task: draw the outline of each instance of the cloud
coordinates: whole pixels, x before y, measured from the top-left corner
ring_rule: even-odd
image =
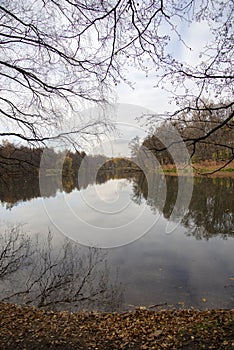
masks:
[[[90,148],[89,153],[96,154],[103,154],[110,157],[120,157],[118,156],[126,157],[130,156],[129,142],[136,136],[143,140],[146,135],[146,129],[135,119],[141,116],[154,113],[155,112],[142,106],[126,103],[122,103],[118,104],[115,104],[109,107],[106,111],[100,109],[99,107],[84,111],[84,114],[90,113],[93,115],[100,115],[101,112],[108,114],[116,128],[113,132],[106,135],[99,140],[95,147]]]
[[[156,113],[163,113],[166,111],[173,111],[176,106],[171,99],[172,95],[167,91],[172,91],[173,87],[171,81],[167,81],[164,91],[160,88],[155,88],[157,81],[156,73],[153,70],[147,77],[145,73],[134,67],[129,67],[128,69],[127,80],[133,82],[133,89],[126,84],[122,83],[118,85],[116,91],[119,103],[126,103],[137,104],[152,110]],[[210,42],[213,38],[208,25],[204,20],[200,22],[192,22],[191,24],[183,23],[176,23],[178,30],[182,35],[185,44],[183,44],[173,32],[168,32],[171,38],[171,40],[167,48],[167,52],[180,61],[194,67],[203,60],[199,57],[201,51],[203,51],[206,44]]]
[[[191,50],[183,46],[181,52],[181,61],[184,62],[189,65],[194,67],[201,63],[203,59],[200,56],[200,52],[204,51],[205,47],[208,43],[214,39],[210,30],[208,23],[204,21],[200,22],[193,22],[187,29],[184,34],[186,43],[191,49]]]

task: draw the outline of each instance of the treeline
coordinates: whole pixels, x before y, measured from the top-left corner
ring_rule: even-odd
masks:
[[[27,146],[17,146],[5,139],[0,146],[0,175],[2,176],[5,174],[16,174],[21,173],[30,169],[30,172],[34,174],[38,172],[39,164],[40,166],[41,157],[43,150],[42,148],[31,148]]]
[[[109,170],[119,169],[129,171],[136,171],[140,170],[138,166],[130,159],[121,157],[114,157],[116,158],[107,159],[100,169],[100,171],[104,170],[111,171]]]
[[[91,156],[82,151],[81,152],[68,150],[63,151],[50,148],[45,148],[41,147],[37,148],[26,146],[18,146],[6,140],[0,144],[0,175],[20,175],[27,174],[38,175],[40,170],[41,172],[45,171],[49,175],[54,175],[57,169],[62,170],[62,174],[65,176],[76,176],[83,161],[86,168],[98,168],[102,166],[108,158],[104,156],[100,155]]]
[[[102,155],[88,155],[84,152],[72,151],[70,150],[62,151],[51,148],[32,148],[25,146],[17,146],[5,140],[0,146],[0,201],[6,203],[9,208],[14,205],[20,200],[26,200],[41,196],[39,184],[39,174],[41,175],[40,182],[43,186],[47,197],[55,195],[57,190],[64,191],[68,193],[76,189],[84,189],[91,184],[98,183],[104,183],[110,179],[126,177],[131,177],[133,172],[140,169],[130,160],[123,158],[108,158]],[[53,175],[53,180],[49,179]]]
[[[52,148],[46,148],[40,147],[36,148],[27,146],[17,146],[10,142],[5,139],[0,146],[0,158],[1,172],[9,171],[15,173],[19,172],[21,173],[24,171],[32,173],[38,173],[39,169],[41,165],[41,159],[44,152],[43,161],[43,167],[47,169],[54,169],[58,168],[61,159],[64,152],[66,155],[63,166],[66,172],[66,168],[71,166],[71,169],[75,170],[81,165],[82,159],[86,156],[85,152],[73,152],[69,150],[63,152],[59,150],[57,151]]]
[[[31,148],[27,146],[17,146],[8,141],[3,141],[0,147],[0,171],[1,175],[8,174],[17,175],[15,174],[21,175],[25,173],[34,175],[39,173],[39,168],[42,175],[44,173],[48,175],[57,175],[58,171],[62,171],[62,175],[65,177],[77,177],[82,163],[82,168],[86,173],[106,171],[111,171],[116,169],[135,170],[139,170],[136,164],[129,159],[120,157],[114,158],[109,158],[103,155],[88,155],[83,151],[77,151],[73,152],[69,150],[62,151],[51,148]]]
[[[233,118],[226,122],[228,116],[223,110],[219,109],[219,105],[209,104],[210,111],[195,111],[190,111],[186,112],[178,119],[163,122],[150,134],[141,143],[138,138],[133,139],[130,145],[132,158],[147,158],[150,152],[156,157],[160,164],[173,164],[175,160],[173,156],[176,146],[180,151],[180,143],[184,142],[186,146],[193,163],[208,161],[225,162],[234,159],[234,122]],[[181,139],[180,142],[176,137],[173,130],[177,131]],[[147,156],[147,150],[150,151]]]

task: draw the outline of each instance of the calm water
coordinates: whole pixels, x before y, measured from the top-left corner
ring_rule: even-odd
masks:
[[[174,176],[151,175],[148,179],[141,173],[127,174],[100,174],[95,181],[87,174],[81,178],[78,185],[73,179],[68,179],[61,185],[56,177],[48,177],[43,180],[43,191],[40,191],[37,178],[13,179],[1,183],[0,193],[1,207],[1,257],[0,261],[1,299],[53,308],[74,310],[82,308],[105,310],[124,310],[137,305],[151,306],[161,304],[168,307],[229,308],[234,307],[234,182],[232,178],[195,178],[191,202],[187,208],[183,202],[176,204],[178,189],[178,178]],[[192,181],[190,177],[182,179],[184,188]],[[108,248],[88,248],[87,244]],[[9,247],[8,254],[2,254],[7,245]]]

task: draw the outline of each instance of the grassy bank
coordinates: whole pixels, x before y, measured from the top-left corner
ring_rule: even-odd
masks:
[[[68,350],[75,349],[83,350],[94,349],[98,350],[113,349],[151,349],[200,349],[234,349],[234,310],[214,310],[208,311],[186,310],[178,310],[152,311],[140,308],[133,312],[119,313],[87,313],[83,312],[77,313],[43,311],[35,308],[17,306],[0,302],[0,348],[5,350],[16,349],[64,349]]]
[[[217,162],[205,161],[207,162],[197,163],[191,164],[193,169],[193,175],[196,176],[222,177],[234,177],[234,161],[227,165],[226,164],[225,162]],[[170,165],[163,165],[159,172],[164,172],[165,174],[172,175],[176,175],[177,173],[177,169],[174,165],[168,164]],[[182,167],[178,167],[183,175],[189,175],[190,173],[188,167],[184,166],[180,166]]]

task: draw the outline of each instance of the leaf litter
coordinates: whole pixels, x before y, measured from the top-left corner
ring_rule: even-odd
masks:
[[[135,350],[172,349],[176,350],[183,349],[193,350],[208,349],[234,349],[234,310],[211,310],[201,311],[192,309],[168,310],[155,311],[140,307],[133,311],[118,313],[81,312],[77,313],[48,311],[31,307],[0,303],[0,349],[8,350],[27,349],[35,349],[93,350],[118,349]]]

